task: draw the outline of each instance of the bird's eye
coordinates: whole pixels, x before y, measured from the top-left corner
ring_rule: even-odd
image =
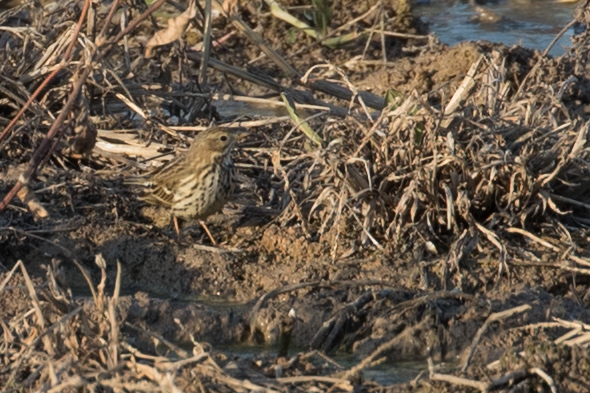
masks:
[[[228,140],[228,137],[224,135],[223,134],[220,138],[221,141],[224,142]]]

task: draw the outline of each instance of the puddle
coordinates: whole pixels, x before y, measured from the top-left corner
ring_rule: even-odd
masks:
[[[416,362],[405,362],[403,363],[384,364],[364,371],[364,376],[366,380],[372,380],[384,386],[389,386],[399,384],[408,383],[416,378],[421,371],[428,369],[425,362],[420,363]]]
[[[408,383],[417,377],[427,366],[426,361],[408,361],[404,362],[386,362],[364,370],[364,379],[374,381],[384,386]],[[244,359],[254,359],[261,356],[269,358],[276,358],[278,351],[278,345],[253,345],[245,343],[226,344],[215,343],[213,345],[216,351],[220,351],[230,357],[234,355]],[[223,314],[229,312],[246,313],[252,308],[252,303],[227,301],[213,297],[193,296],[185,296],[181,299],[176,299],[172,302],[200,304],[206,306],[211,312]],[[355,356],[350,354],[337,353],[328,356],[345,370],[352,368],[361,362]],[[76,298],[91,298],[91,293],[87,286],[79,285],[73,291]],[[288,357],[300,353],[306,353],[310,349],[292,345],[289,349]],[[193,348],[193,344],[188,341],[174,343],[190,353]],[[151,299],[169,300],[166,294],[149,293]],[[136,291],[128,289],[121,291],[121,296],[134,296]],[[168,347],[161,343],[162,350],[166,351]]]
[[[427,369],[426,361],[421,362],[415,361],[411,362],[390,363],[384,363],[374,367],[368,368],[363,371],[364,379],[374,381],[383,386],[388,386],[407,383],[416,378],[422,371]],[[252,345],[234,345],[230,346],[216,346],[215,349],[223,351],[226,355],[231,354],[245,358],[254,358],[262,354],[272,358],[277,355],[278,348],[274,346]],[[349,369],[355,366],[360,362],[353,355],[336,354],[329,357],[343,367],[343,371]],[[298,352],[303,353],[308,351],[304,348],[297,348],[293,347],[289,349],[289,357]]]
[[[561,29],[573,19],[573,13],[577,5],[570,3],[565,4],[549,0],[508,0],[480,3],[484,7],[504,18],[498,23],[483,23],[470,21],[477,14],[466,1],[450,1],[432,0],[418,2],[414,6],[414,13],[428,23],[430,31],[437,34],[441,41],[450,45],[454,45],[463,41],[471,41],[484,40],[511,45],[517,44],[542,51],[548,46]],[[564,47],[570,46],[570,39],[574,29],[570,29],[555,45],[549,53],[554,56],[562,55],[565,51]]]
[[[414,379],[423,371],[427,369],[427,365],[426,361],[407,361],[405,362],[386,362],[370,368],[365,369],[363,372],[365,380],[372,380],[384,386],[388,386],[407,383]],[[346,368],[351,368],[358,364],[359,361],[351,355],[337,355],[331,358]]]

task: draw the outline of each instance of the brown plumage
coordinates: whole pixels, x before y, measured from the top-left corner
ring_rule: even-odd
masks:
[[[235,144],[237,137],[236,132],[230,130],[218,128],[213,128],[199,134],[195,137],[189,150],[184,154],[179,156],[154,172],[146,179],[132,179],[125,182],[144,187],[144,192],[139,198],[153,205],[159,205],[169,208],[174,217],[176,229],[178,233],[176,217],[199,219],[214,244],[216,244],[202,220],[215,213],[220,211],[229,199],[235,187],[235,171],[230,153]]]

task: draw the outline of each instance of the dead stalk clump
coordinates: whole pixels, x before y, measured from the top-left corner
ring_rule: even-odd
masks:
[[[69,288],[63,285],[63,274],[57,261],[47,268],[45,280],[31,280],[24,264],[20,260],[10,272],[0,275],[1,306],[0,323],[3,333],[0,339],[0,385],[5,393],[21,391],[38,391],[59,392],[74,389],[88,391],[187,392],[216,391],[250,391],[279,392],[293,386],[301,393],[315,386],[334,387],[342,391],[352,391],[351,381],[342,378],[323,376],[334,372],[333,367],[312,365],[325,359],[313,352],[277,365],[275,357],[268,359],[262,356],[255,363],[250,360],[238,361],[221,353],[208,351],[208,346],[196,342],[190,333],[185,332],[191,339],[194,347],[191,352],[179,347],[157,334],[126,322],[124,308],[120,303],[121,265],[117,265],[116,283],[112,295],[106,292],[106,263],[101,255],[96,255],[96,262],[100,269],[102,278],[98,286],[94,286],[86,270],[78,264],[90,288],[93,297],[74,299]],[[322,374],[317,376],[299,376],[304,369],[314,369]],[[147,353],[139,347],[152,347]],[[247,378],[239,377],[248,373],[252,376]],[[183,326],[177,321],[179,328],[184,331]]]
[[[282,168],[308,223],[316,223],[320,234],[328,228],[335,227],[358,234],[364,244],[393,252],[423,248],[433,253],[447,252],[466,236],[471,239],[461,246],[470,251],[484,239],[496,249],[503,266],[507,255],[504,242],[517,228],[527,234],[542,229],[559,242],[570,228],[587,226],[589,206],[587,180],[590,174],[588,163],[588,120],[569,111],[563,101],[563,92],[556,94],[559,87],[572,82],[560,80],[553,85],[530,83],[515,97],[515,85],[508,80],[504,57],[484,55],[474,66],[444,110],[429,104],[426,98],[412,94],[396,105],[390,105],[374,121],[346,120],[335,121],[323,128],[326,147],[292,161],[292,172]],[[572,245],[563,243],[563,250]]]

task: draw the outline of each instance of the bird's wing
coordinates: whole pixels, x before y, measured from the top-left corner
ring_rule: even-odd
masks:
[[[184,167],[182,155],[175,158],[146,176],[126,178],[123,184],[139,186],[143,188],[143,194],[138,198],[148,203],[156,205],[162,205],[166,207],[171,207],[173,202],[176,190],[178,186],[178,177],[176,172]]]
[[[166,207],[171,207],[174,199],[174,193],[173,188],[168,187],[164,184],[153,183],[150,188],[146,188],[144,194],[139,198],[151,204],[156,205],[162,205]]]

